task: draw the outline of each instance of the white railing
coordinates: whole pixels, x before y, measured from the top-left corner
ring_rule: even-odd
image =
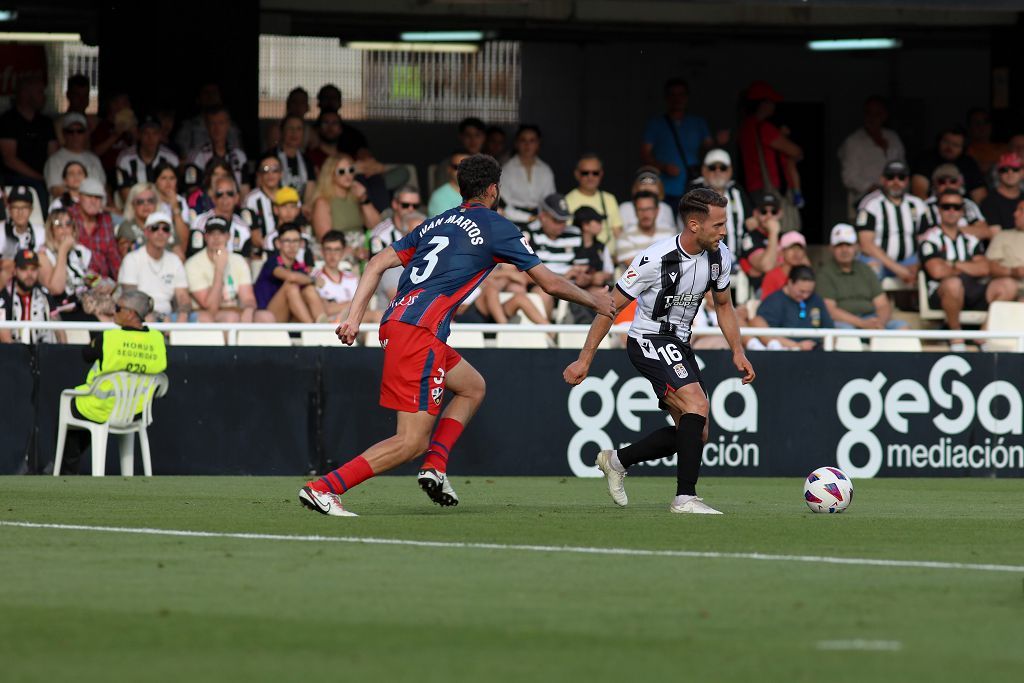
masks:
[[[997,340],[1014,340],[1017,352],[1024,352],[1024,331],[904,330],[820,329],[743,327],[740,331],[744,337],[782,337],[822,339],[824,351],[833,351],[838,338],[912,338],[931,341],[940,341],[967,338],[980,341]],[[266,323],[152,323],[149,327],[163,331],[186,330],[225,331],[228,346],[237,345],[237,333],[242,330],[302,332],[307,331],[334,331],[336,324]],[[500,332],[523,333],[586,333],[589,325],[543,324],[457,324],[452,325],[452,331],[493,333]],[[114,328],[114,323],[56,321],[48,322],[8,321],[0,323],[0,329],[16,330],[25,336],[36,330],[76,330],[99,331]],[[701,328],[693,330],[693,336],[721,336],[719,328]],[[364,324],[359,327],[361,333],[376,333],[380,327],[376,324]],[[611,327],[611,334],[625,334],[629,328],[628,323]]]

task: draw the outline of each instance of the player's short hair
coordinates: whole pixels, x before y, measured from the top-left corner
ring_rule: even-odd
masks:
[[[457,171],[457,180],[462,198],[466,200],[481,196],[491,184],[499,183],[502,171],[501,167],[493,157],[485,154],[476,154],[463,159],[459,164]]]
[[[343,232],[336,230],[330,230],[324,234],[320,241],[322,245],[334,242],[340,242],[343,247],[346,243],[346,239]]]
[[[483,121],[476,117],[469,117],[462,119],[458,125],[458,133],[463,133],[468,128],[476,128],[482,132],[486,132],[486,127]]]
[[[401,186],[393,193],[392,197],[395,199],[404,194],[415,194],[418,196],[421,194],[418,188],[411,184],[406,184]]]
[[[697,217],[701,220],[706,219],[710,212],[710,207],[715,206],[724,208],[728,203],[726,198],[710,188],[696,188],[686,193],[680,200],[678,207],[678,213],[684,226],[693,217]]]
[[[811,267],[802,265],[792,267],[788,277],[789,282],[795,283],[801,281],[805,281],[816,282],[816,277],[814,271]]]

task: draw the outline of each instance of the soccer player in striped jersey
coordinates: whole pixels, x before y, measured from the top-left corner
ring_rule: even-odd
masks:
[[[613,304],[619,312],[636,299],[636,315],[628,333],[627,352],[633,365],[652,385],[660,400],[660,406],[670,414],[676,426],[661,428],[623,449],[600,451],[596,463],[605,476],[610,494],[616,504],[624,507],[629,502],[623,484],[627,469],[636,464],[678,454],[676,495],[668,508],[674,513],[721,514],[697,497],[696,488],[704,445],[708,435],[709,398],[690,343],[692,322],[707,291],[712,291],[720,327],[733,353],[733,361],[745,385],[756,377],[752,366],[745,355],[730,294],[730,275],[733,256],[725,244],[727,200],[712,189],[702,188],[689,191],[678,203],[682,232],[677,236],[658,242],[636,256],[616,285]],[[598,346],[611,327],[611,321],[599,315],[594,321],[578,358],[562,373],[568,384],[577,385],[586,377]]]
[[[332,516],[353,516],[342,504],[341,495],[362,481],[427,453],[417,481],[432,501],[446,507],[459,503],[446,474],[447,462],[453,446],[484,398],[485,384],[479,373],[445,342],[454,312],[499,263],[510,263],[528,274],[546,293],[593,309],[611,322],[613,312],[610,294],[590,294],[545,267],[516,226],[492,210],[498,200],[501,168],[492,157],[480,154],[465,158],[458,166],[457,177],[463,204],[432,217],[373,257],[360,280],[347,319],[336,328],[339,339],[348,346],[354,342],[369,301],[386,269],[404,266],[397,293],[383,316],[378,339],[385,351],[380,405],[397,411],[397,435],[374,445],[339,468],[301,488],[299,502],[315,511]],[[440,408],[446,387],[455,394],[442,413]]]

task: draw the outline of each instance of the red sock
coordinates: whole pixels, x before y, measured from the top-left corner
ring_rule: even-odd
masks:
[[[450,452],[454,445],[460,436],[464,428],[462,424],[456,420],[449,418],[442,418],[439,423],[432,438],[422,469],[433,469],[441,473],[445,473]]]
[[[361,454],[316,481],[309,484],[312,489],[322,492],[331,492],[337,494],[341,494],[353,487],[374,476],[372,468]]]

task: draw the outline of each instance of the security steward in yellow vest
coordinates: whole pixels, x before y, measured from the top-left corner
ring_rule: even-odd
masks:
[[[167,366],[166,349],[162,333],[146,328],[143,322],[153,307],[152,299],[140,290],[124,292],[116,302],[114,320],[120,327],[106,331],[94,337],[90,345],[83,350],[83,358],[92,364],[84,384],[76,388],[85,391],[91,386],[96,376],[107,373],[124,371],[141,374],[158,374],[165,371]],[[76,397],[71,406],[72,414],[77,418],[99,423],[108,421],[115,399],[91,395]],[[89,445],[90,433],[86,430],[68,431],[61,474],[78,474],[80,456]],[[136,413],[141,412],[145,401],[141,398]],[[99,392],[110,388],[109,383],[102,383]]]

